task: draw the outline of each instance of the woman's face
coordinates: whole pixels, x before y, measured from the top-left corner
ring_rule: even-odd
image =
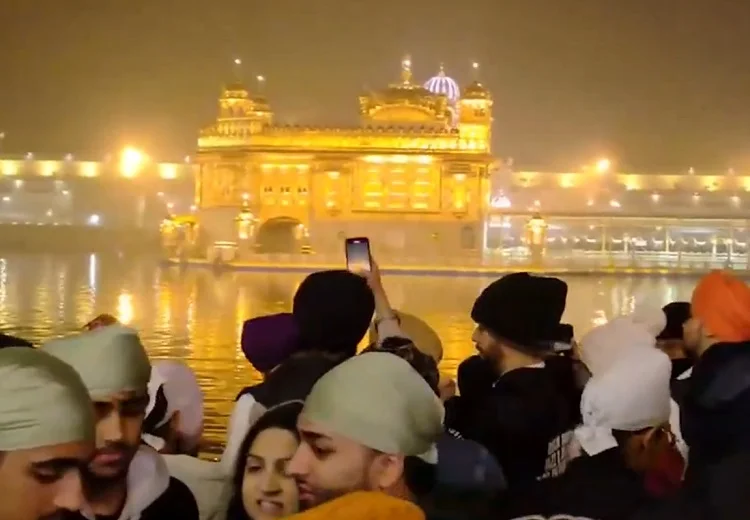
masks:
[[[295,436],[289,431],[277,428],[269,428],[259,433],[249,449],[242,484],[242,500],[245,511],[254,520],[272,520],[285,517],[298,512],[298,491],[295,480],[287,474],[287,466],[299,444]]]

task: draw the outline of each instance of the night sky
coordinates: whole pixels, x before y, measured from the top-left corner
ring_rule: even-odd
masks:
[[[366,88],[378,88],[398,78],[401,56],[411,53],[416,76],[423,81],[437,72],[440,62],[463,85],[471,79],[470,64],[475,59],[481,63],[481,76],[495,97],[494,152],[515,158],[516,168],[568,170],[603,154],[612,157],[620,169],[681,171],[687,168],[750,171],[750,1],[742,0],[333,0],[0,0],[0,131],[5,131],[4,153],[36,152],[53,158],[69,152],[95,160],[128,144],[138,145],[158,159],[174,159],[194,152],[197,128],[213,119],[221,84],[232,77],[232,58],[241,56],[248,83],[259,73],[267,77],[266,90],[279,121],[302,124],[351,124],[357,121],[357,96]]]

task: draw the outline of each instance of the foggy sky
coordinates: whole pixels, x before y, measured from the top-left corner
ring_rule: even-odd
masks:
[[[750,2],[742,0],[379,0],[0,0],[0,131],[5,131],[4,152],[59,156],[68,152],[95,160],[130,143],[141,147],[158,159],[178,158],[195,151],[197,128],[213,119],[221,84],[232,77],[232,58],[241,56],[248,83],[258,73],[267,77],[266,92],[279,121],[316,124],[356,123],[358,95],[366,88],[378,88],[398,78],[400,57],[410,52],[416,77],[425,81],[445,62],[446,71],[464,85],[471,79],[470,62],[480,61],[482,78],[495,96],[494,152],[514,158],[517,168],[571,169],[600,154],[613,157],[621,168],[676,171],[689,168],[750,170]]]

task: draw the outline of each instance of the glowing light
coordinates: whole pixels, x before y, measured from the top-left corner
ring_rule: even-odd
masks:
[[[0,161],[1,170],[3,175],[8,176],[15,176],[18,172],[18,166],[16,162],[12,161]]]
[[[587,206],[591,207],[592,206],[596,203],[595,202],[593,199],[588,199],[587,202]]]
[[[16,179],[14,183],[16,188],[22,188],[24,184],[23,180],[19,179]]]
[[[498,209],[509,209],[512,205],[510,199],[506,196],[501,194],[501,195],[494,197],[491,201],[491,207]]]
[[[68,161],[72,161],[73,159],[73,155],[69,153],[65,155],[65,160]]]
[[[261,75],[257,75],[256,77],[256,81],[259,83],[264,83],[266,80],[265,76]]]
[[[609,202],[610,207],[615,208],[620,208],[621,206],[620,202],[614,199]]]
[[[100,216],[96,214],[93,214],[89,216],[88,221],[88,225],[97,226],[100,224],[101,220]]]
[[[177,178],[177,169],[175,165],[171,164],[164,164],[159,167],[160,171],[159,174],[162,179],[168,180],[172,180]]]
[[[233,61],[234,64],[239,66],[240,65],[242,64],[242,60],[239,58],[235,58]]]
[[[596,171],[599,173],[605,173],[609,171],[611,167],[611,162],[608,158],[603,158],[596,162]]]
[[[132,147],[126,147],[123,151],[121,157],[120,166],[122,175],[129,178],[136,176],[147,159],[146,155],[142,152]]]
[[[3,196],[2,199],[3,202],[7,202],[6,203],[11,201],[11,197],[9,196]]]
[[[695,174],[695,169],[692,167],[690,167],[688,171],[689,174],[691,175]]]
[[[51,217],[53,216],[53,212],[52,209],[48,209],[50,210],[47,210],[46,215],[47,217]]]
[[[126,292],[122,292],[118,297],[117,312],[117,318],[120,323],[127,325],[131,323],[134,317],[133,296]]]
[[[193,212],[197,211],[197,206],[194,204],[190,206],[190,211]]]
[[[696,203],[700,201],[700,195],[698,193],[694,193],[692,197],[693,201],[696,202]]]
[[[98,173],[98,167],[97,163],[93,162],[88,162],[83,164],[82,163],[81,176],[90,178],[97,177]]]
[[[736,195],[735,195],[731,197],[731,200],[734,205],[739,205],[740,203],[740,197]]]
[[[95,254],[91,254],[89,258],[89,272],[88,270],[89,287],[94,291],[96,290],[97,280],[97,257]]]
[[[659,193],[653,193],[651,196],[652,201],[656,203],[657,201],[658,203],[661,197]]]

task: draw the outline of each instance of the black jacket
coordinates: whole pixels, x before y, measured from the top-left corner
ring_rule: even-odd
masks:
[[[459,432],[463,437],[483,444],[498,461],[507,479],[510,490],[535,482],[539,479],[560,474],[565,468],[568,442],[580,417],[579,410],[581,391],[576,385],[571,363],[565,357],[550,359],[540,368],[531,367],[518,369],[505,374],[482,396],[474,396],[468,400],[456,400],[449,404],[446,416],[446,428]]]
[[[686,478],[698,477],[702,469],[716,464],[726,457],[750,449],[750,343],[725,343],[714,345],[705,352],[695,365],[684,395],[680,403],[680,424],[683,437],[691,450]]]
[[[292,400],[305,400],[315,384],[321,377],[343,360],[324,353],[312,351],[297,353],[285,361],[269,374],[263,382],[254,386],[245,388],[238,394],[237,399],[249,393],[259,403],[267,408]]]
[[[614,448],[594,456],[582,456],[571,461],[565,474],[559,477],[544,480],[519,493],[510,495],[496,518],[500,520],[527,518],[569,518],[593,520],[626,520],[642,508],[652,502],[645,490],[642,477],[625,467],[619,448]]]
[[[654,505],[639,512],[630,520],[745,520],[750,518],[750,481],[747,477],[750,472],[750,451],[742,451],[727,457],[719,463],[703,467],[699,475],[694,476],[685,482],[683,489],[673,498],[665,502]]]
[[[148,506],[139,513],[138,520],[199,520],[199,510],[195,499],[189,488],[183,482],[171,476],[167,490]],[[64,516],[65,520],[86,520],[86,517],[79,513],[71,513]],[[117,520],[119,515],[111,517],[96,517],[96,520]]]

